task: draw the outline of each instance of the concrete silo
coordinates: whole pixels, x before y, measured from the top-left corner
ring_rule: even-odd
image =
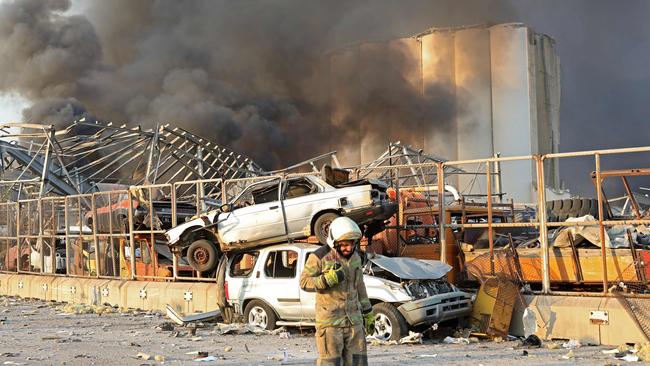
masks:
[[[412,37],[379,42],[362,43],[335,51],[330,56],[331,92],[331,126],[330,147],[339,151],[339,158],[343,164],[353,165],[373,159],[386,149],[389,142],[397,140],[450,160],[458,160],[490,157],[497,153],[508,156],[558,152],[559,137],[560,69],[554,41],[548,36],[540,34],[521,24],[500,24],[492,26],[476,26],[457,28],[434,28]],[[535,169],[529,162],[507,163],[503,167],[502,190],[517,201],[531,202],[535,196]],[[455,183],[465,192],[484,191],[485,180],[462,175]],[[556,189],[559,185],[559,170],[556,162],[546,168],[546,184]],[[465,170],[482,169],[476,166],[464,166]]]

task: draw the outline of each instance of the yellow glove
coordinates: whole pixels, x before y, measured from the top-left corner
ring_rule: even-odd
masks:
[[[368,313],[364,314],[363,318],[366,335],[370,335],[374,334],[375,330],[375,315],[374,313],[371,309]]]
[[[332,269],[330,269],[324,272],[323,275],[328,286],[332,287],[343,281],[345,278],[345,273],[343,267],[342,268],[339,263],[339,265]]]

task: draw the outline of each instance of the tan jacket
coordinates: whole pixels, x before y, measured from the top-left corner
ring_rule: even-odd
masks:
[[[363,278],[361,257],[355,252],[348,260],[341,256],[336,251],[325,245],[309,255],[300,279],[300,285],[303,290],[316,293],[316,310],[315,315],[317,328],[330,327],[347,327],[363,323],[362,313],[371,311],[371,304],[368,298]],[[336,261],[345,269],[345,280],[330,288],[326,283],[323,273],[329,269],[334,268]]]

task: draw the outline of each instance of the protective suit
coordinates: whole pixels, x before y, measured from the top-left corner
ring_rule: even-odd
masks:
[[[336,248],[336,236],[331,236],[332,232],[336,233],[337,226],[344,233],[337,236],[348,240],[357,240],[362,236],[358,226],[348,218],[336,218],[330,226],[330,237],[327,246],[323,246],[311,254],[306,263],[300,279],[301,288],[306,291],[316,292],[316,343],[319,354],[318,366],[360,366],[367,365],[366,345],[365,341],[364,320],[373,311],[367,295],[361,267],[362,263],[360,256],[354,251],[347,259]],[[342,219],[350,220],[355,227],[350,226],[349,222],[335,226],[337,221]]]

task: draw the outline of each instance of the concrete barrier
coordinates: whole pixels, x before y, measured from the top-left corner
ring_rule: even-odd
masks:
[[[2,274],[0,276],[0,295],[34,298],[49,301],[96,305],[107,304],[118,307],[165,311],[165,307],[168,303],[176,310],[182,313],[190,313],[211,311],[218,308],[216,300],[216,284],[210,283],[147,281],[136,281],[113,279],[82,278],[44,275],[14,274]]]
[[[529,310],[534,313],[537,326],[536,335],[544,340],[563,339],[577,339],[583,344],[606,345],[619,345],[625,343],[640,343],[649,342],[635,319],[626,309],[619,298],[608,296],[575,296],[562,294],[564,295],[525,295],[524,299]],[[517,304],[512,319],[510,330],[510,334],[520,336],[524,335],[523,323],[522,319],[524,308],[521,304]],[[638,307],[650,309],[650,298],[635,298]]]

